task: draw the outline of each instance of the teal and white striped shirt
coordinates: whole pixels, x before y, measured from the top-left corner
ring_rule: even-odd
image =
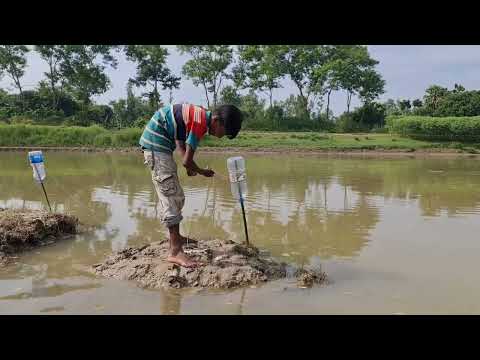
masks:
[[[212,113],[198,106],[187,104],[165,105],[155,113],[147,124],[141,137],[139,143],[145,149],[161,152],[172,153],[176,148],[176,140],[184,141],[188,144],[195,150],[202,137],[207,133]]]

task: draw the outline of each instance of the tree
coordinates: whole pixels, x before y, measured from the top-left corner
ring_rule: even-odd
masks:
[[[336,75],[337,72],[336,67],[339,63],[335,60],[331,60],[327,65],[322,71],[326,79],[325,82],[325,88],[327,96],[326,119],[328,122],[330,111],[330,96],[333,91],[338,91],[340,87],[340,82]]]
[[[323,66],[317,67],[316,74],[319,78],[324,80],[323,86],[325,93],[327,96],[326,119],[328,122],[330,111],[330,98],[333,91],[337,91],[341,89],[345,82],[344,78],[345,74],[344,74],[346,65],[345,62],[348,57],[344,46],[330,46],[326,48],[326,58]]]
[[[441,98],[436,107],[434,112],[431,113],[431,115],[436,116],[476,116],[480,115],[480,91],[459,91],[451,90],[448,94]]]
[[[23,95],[23,91],[20,80],[23,76],[25,71],[26,64],[27,62],[25,56],[30,50],[24,45],[0,45],[0,74],[5,73],[11,78],[14,84],[17,88],[21,96]]]
[[[385,82],[382,78],[381,75],[372,68],[367,68],[361,73],[360,82],[360,86],[358,92],[359,97],[363,100],[364,104],[370,103],[374,100],[380,95],[384,93]]]
[[[264,45],[242,45],[238,47],[239,64],[233,69],[234,79],[240,84],[242,88],[249,88],[267,93],[269,97],[269,102],[271,108],[273,105],[273,90],[281,87],[279,80],[284,76],[280,70],[278,63],[278,52],[276,46]]]
[[[325,76],[325,72],[320,70],[328,61],[328,46],[308,45],[275,45],[275,51],[277,60],[275,64],[279,69],[280,73],[288,75],[294,83],[298,89],[300,98],[302,102],[303,112],[308,116],[310,115],[309,106],[309,101],[312,96],[323,95],[325,90],[324,85],[326,80]]]
[[[412,106],[415,108],[419,108],[423,106],[423,104],[421,100],[420,99],[416,99],[412,101]]]
[[[409,111],[411,109],[411,105],[410,100],[398,100],[398,106],[400,110],[400,111],[404,113]]]
[[[61,51],[62,56],[59,64],[61,76],[65,79],[66,88],[71,92],[84,104],[90,104],[92,96],[102,94],[108,90],[110,86],[110,80],[105,72],[106,65],[110,65],[114,69],[117,65],[117,61],[112,54],[113,49],[118,49],[118,46],[102,45],[65,45]],[[102,60],[102,64],[96,61],[99,56]]]
[[[259,98],[255,92],[251,88],[247,95],[241,97],[241,109],[244,114],[246,119],[251,122],[257,120],[255,119],[263,118],[265,105],[265,100]]]
[[[153,87],[152,91],[142,94],[147,97],[155,108],[158,108],[160,104],[160,96],[158,88],[161,86],[163,90],[170,89],[170,101],[172,101],[172,93],[173,89],[178,89],[181,78],[174,76],[166,65],[166,59],[168,55],[168,50],[159,45],[129,45],[124,48],[128,60],[138,63],[135,77],[129,80],[137,87],[144,87],[149,85]]]
[[[213,93],[213,107],[216,108],[218,97],[220,93],[223,80],[231,78],[231,74],[227,74],[227,69],[232,62],[233,54],[233,50],[231,46],[227,45],[179,45],[177,47],[181,54],[189,54],[192,58],[185,63],[182,69],[182,73],[190,79],[195,86],[202,85],[204,89],[208,108],[210,108],[210,102],[209,93]]]
[[[398,106],[394,99],[388,99],[384,104],[386,116],[392,116],[401,115],[401,111]]]
[[[386,110],[385,105],[375,102],[370,102],[365,104],[361,107],[357,109],[353,115],[353,119],[358,120],[361,124],[366,126],[370,129],[376,126],[380,127],[384,126],[384,122],[386,114]]]
[[[349,113],[351,101],[354,94],[358,94],[362,99],[366,103],[373,101],[379,94],[383,93],[384,82],[379,74],[373,69],[379,62],[370,57],[366,46],[352,45],[338,45],[330,49],[330,65],[329,70],[331,71],[330,80],[334,85],[334,89],[344,89],[347,93],[347,113]]]
[[[360,132],[369,131],[375,127],[383,127],[385,124],[385,117],[387,113],[387,105],[374,102],[369,102],[349,113],[345,112],[338,119],[336,124],[337,126],[337,130],[341,132]],[[389,103],[393,102],[393,100]]]
[[[242,97],[238,92],[234,86],[226,86],[221,90],[219,103],[222,104],[227,104],[234,105],[238,107],[242,106]]]
[[[455,93],[461,92],[464,92],[465,90],[465,89],[462,85],[458,84],[455,83],[454,85],[454,89],[451,91]]]
[[[430,108],[433,111],[435,111],[438,105],[440,100],[448,94],[448,89],[435,85],[433,85],[426,89],[426,93],[424,97],[424,103],[426,108]]]
[[[52,96],[52,104],[53,108],[58,109],[60,97],[59,95],[62,91],[65,83],[65,79],[63,75],[60,70],[60,65],[65,58],[64,45],[36,45],[35,49],[43,60],[46,61],[49,67],[49,71],[44,73],[47,79]],[[58,85],[60,85],[60,89],[56,89]]]
[[[123,127],[132,127],[139,118],[146,119],[151,116],[157,107],[154,107],[150,104],[141,98],[136,96],[133,92],[132,87],[133,84],[130,81],[127,85],[127,98],[109,102],[113,109],[113,119],[116,126],[120,128]]]
[[[305,117],[304,101],[300,96],[296,96],[292,94],[286,99],[282,102],[280,102],[283,112],[286,117],[291,119],[295,118],[300,119]]]

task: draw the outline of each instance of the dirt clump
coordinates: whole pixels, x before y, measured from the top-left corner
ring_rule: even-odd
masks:
[[[327,278],[325,272],[318,271],[311,269],[304,268],[296,270],[295,274],[297,280],[297,285],[302,288],[309,288],[316,284],[321,284],[327,282]]]
[[[278,262],[272,258],[260,254],[257,248],[236,243],[229,240],[220,240],[198,241],[197,245],[184,248],[185,252],[193,259],[206,265],[195,268],[184,268],[166,261],[169,246],[168,241],[164,240],[137,248],[130,247],[113,254],[102,263],[93,265],[92,272],[98,275],[123,280],[132,280],[138,282],[143,288],[210,288],[227,289],[259,284],[286,277],[287,273],[287,264]]]
[[[78,220],[76,217],[58,213],[52,213],[42,210],[14,209],[0,209],[0,264],[5,264],[9,257],[18,253],[24,251],[37,247],[50,244],[59,240],[70,234],[74,234],[77,232]]]

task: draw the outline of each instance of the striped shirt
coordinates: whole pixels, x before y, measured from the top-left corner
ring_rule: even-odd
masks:
[[[165,106],[161,108],[155,113],[147,124],[141,137],[139,143],[145,149],[161,152],[172,153],[176,148],[176,140],[184,141],[185,143],[189,144],[192,149],[196,150],[199,142],[207,132],[211,121],[211,112],[206,110],[202,107],[189,104],[175,104]]]

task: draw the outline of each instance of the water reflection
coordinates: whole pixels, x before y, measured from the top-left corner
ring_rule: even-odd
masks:
[[[277,156],[247,156],[248,186],[247,219],[252,240],[257,245],[268,248],[274,256],[284,256],[288,262],[307,263],[313,255],[326,259],[336,257],[355,257],[367,246],[371,232],[378,224],[384,211],[388,211],[386,201],[404,202],[419,207],[423,216],[438,216],[445,212],[450,216],[479,212],[480,192],[476,191],[480,183],[480,163],[471,159],[367,160]],[[33,265],[48,264],[46,278],[60,278],[80,274],[71,264],[87,265],[99,261],[108,253],[129,246],[134,246],[159,240],[165,236],[165,231],[159,223],[157,201],[149,175],[140,154],[112,154],[46,153],[47,180],[46,185],[52,204],[56,209],[74,214],[87,224],[96,226],[94,233],[78,236],[73,240],[41,251],[39,255],[25,257]],[[186,193],[185,220],[182,224],[183,232],[199,238],[230,238],[236,241],[243,241],[244,234],[240,208],[231,196],[229,184],[219,178],[187,177],[182,169],[180,175]],[[43,199],[23,153],[0,153],[0,206],[29,207],[41,207]],[[226,156],[203,155],[199,161],[224,174]]]

